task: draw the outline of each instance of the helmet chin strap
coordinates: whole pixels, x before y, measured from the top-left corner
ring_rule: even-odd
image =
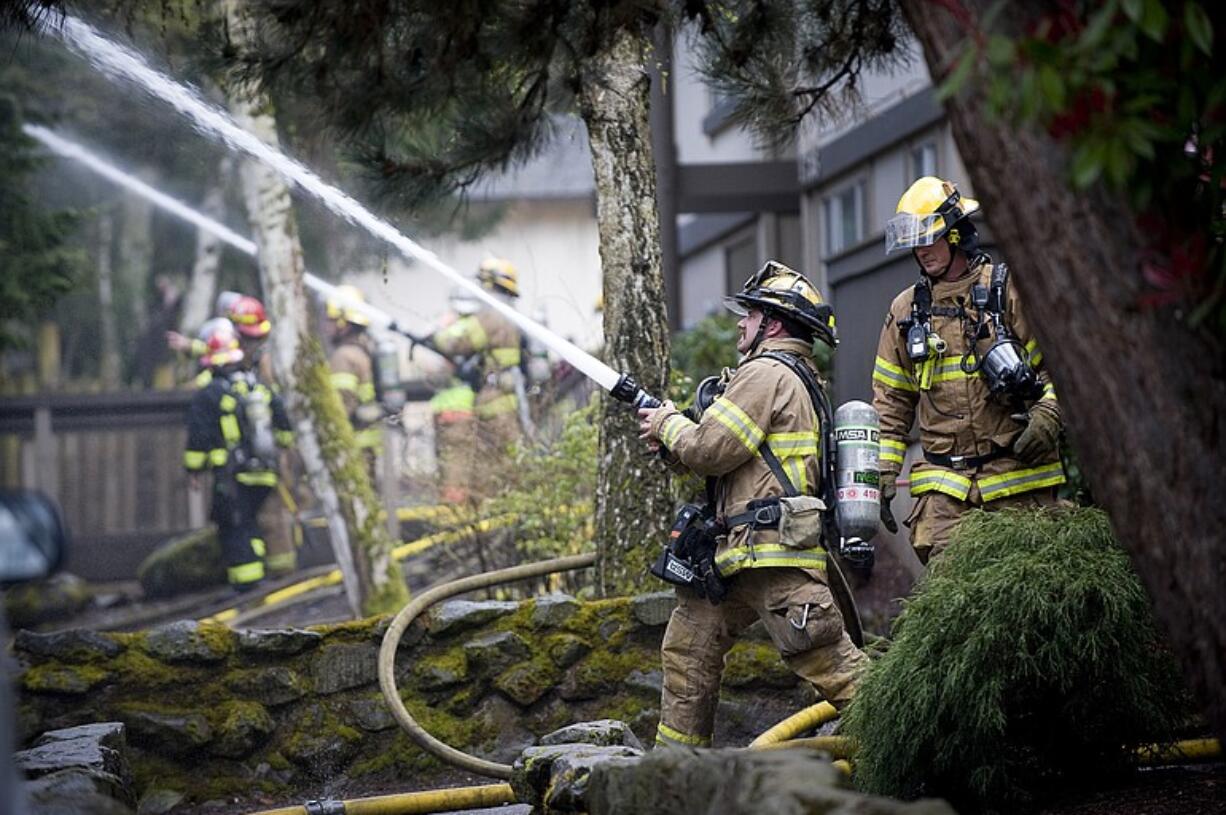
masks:
[[[765,337],[765,333],[767,329],[767,321],[772,318],[766,312],[762,312],[762,318],[753,340],[750,345],[747,351],[746,356],[752,355],[757,349],[759,345]]]

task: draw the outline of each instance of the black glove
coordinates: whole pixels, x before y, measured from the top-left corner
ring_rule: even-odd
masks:
[[[898,525],[892,513],[891,502],[897,492],[895,481],[896,481],[896,473],[880,473],[880,519],[883,526],[891,533],[897,533]]]

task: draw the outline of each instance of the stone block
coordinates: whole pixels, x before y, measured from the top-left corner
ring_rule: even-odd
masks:
[[[240,631],[238,635],[238,649],[240,654],[250,656],[292,656],[318,646],[324,637],[317,632],[299,629],[271,629],[269,630],[250,630]]]
[[[192,532],[164,543],[147,556],[138,568],[137,576],[147,598],[169,597],[198,590],[226,585],[226,569],[222,560],[221,548],[214,527]]]
[[[511,700],[522,707],[530,706],[552,689],[557,682],[557,676],[551,665],[546,666],[537,662],[525,662],[508,669],[493,681],[494,686]]]
[[[160,626],[150,631],[146,639],[146,649],[150,655],[168,663],[214,663],[224,660],[234,647],[234,633],[224,625],[202,625],[194,621],[182,620]]]
[[[654,627],[666,625],[677,602],[674,592],[670,591],[661,591],[637,596],[631,599],[631,613],[635,620],[643,626]]]
[[[574,597],[563,594],[555,594],[538,597],[535,600],[532,615],[532,625],[539,627],[557,627],[562,625],[574,616],[580,610],[580,605]]]
[[[722,815],[759,815],[763,813],[853,813],[857,815],[954,815],[954,810],[942,801],[926,800],[907,802],[862,794],[844,787],[840,772],[824,758],[805,750],[756,751],[670,748],[654,750],[635,762],[619,761],[598,762],[591,767],[584,792],[584,803],[591,815],[610,815],[631,812],[648,815],[683,812],[718,812]]]
[[[547,646],[547,653],[551,660],[560,668],[569,668],[593,650],[588,643],[576,636],[568,634],[561,634],[549,639]]]
[[[508,601],[472,601],[454,600],[443,603],[432,610],[428,626],[429,633],[436,637],[452,634],[479,626],[516,611],[519,607],[519,603]]]
[[[233,672],[226,680],[226,687],[241,697],[268,706],[278,706],[298,700],[308,692],[310,685],[300,674],[283,665],[277,665],[266,668]]]
[[[538,808],[545,807],[546,811],[586,812],[587,782],[593,767],[608,760],[637,758],[641,751],[625,746],[612,747],[583,744],[562,744],[558,745],[533,747],[524,750],[514,763],[510,781],[518,800]]]
[[[595,721],[579,723],[565,727],[541,737],[539,745],[546,746],[565,744],[586,744],[598,746],[623,746],[643,750],[642,744],[626,724],[618,720],[607,719]]]
[[[67,631],[48,633],[37,633],[26,630],[19,631],[15,638],[14,649],[19,652],[76,663],[103,658],[112,658],[123,652],[123,646],[106,636],[93,631],[76,629]]]
[[[320,694],[330,694],[376,682],[378,651],[374,644],[338,643],[320,649],[313,659],[312,668],[315,691]]]
[[[530,648],[524,640],[513,632],[496,632],[478,637],[465,643],[463,649],[470,663],[481,670],[500,672],[515,663],[526,659],[530,654]]]
[[[273,720],[265,708],[257,702],[231,702],[226,705],[225,713],[217,729],[217,736],[209,748],[212,754],[226,758],[238,759],[247,756],[257,747],[264,743],[275,727]]]
[[[47,779],[28,790],[46,812],[68,800],[79,802],[112,800],[124,807],[133,806],[132,781],[124,725],[116,721],[68,728],[43,734],[30,749],[16,752],[13,756],[14,766],[29,779]],[[80,809],[76,811],[96,811],[92,809]]]
[[[213,730],[205,716],[194,712],[159,712],[138,710],[124,714],[124,719],[131,733],[133,741],[152,750],[161,751],[174,755],[187,755],[210,742],[213,737]]]

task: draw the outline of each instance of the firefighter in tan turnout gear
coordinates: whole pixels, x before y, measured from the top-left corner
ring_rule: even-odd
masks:
[[[384,412],[376,399],[375,374],[373,355],[366,332],[371,320],[357,305],[365,303],[365,296],[355,286],[343,285],[337,287],[335,296],[329,297],[325,302],[326,314],[331,324],[335,347],[329,359],[331,381],[341,398],[354,431],[357,445],[364,452],[371,479],[375,479],[377,456],[382,447],[382,430],[380,422]]]
[[[812,353],[814,339],[835,344],[833,312],[804,275],[771,261],[725,303],[740,316],[737,349],[743,356],[739,367],[727,375],[724,391],[695,421],[669,404],[639,411],[642,436],[652,448],[664,447],[671,462],[707,478],[709,547],[714,566],[702,588],[677,585],[678,604],[669,622],[662,645],[663,681],[661,717],[656,738],[657,745],[707,746],[711,740],[725,657],[738,635],[759,618],[791,670],[815,685],[826,699],[840,707],[849,701],[868,660],[849,637],[826,580],[826,554],[816,536],[801,539],[781,532],[781,503],[805,508],[816,526],[821,472],[819,415],[809,388],[821,387]],[[688,506],[677,519],[682,525]]]
[[[917,500],[906,521],[916,553],[924,564],[944,550],[960,517],[972,508],[1034,507],[1055,504],[1055,487],[1066,481],[1059,456],[1060,413],[1054,390],[1005,264],[996,264],[978,248],[976,231],[969,216],[980,208],[977,201],[960,196],[952,183],[928,176],[917,180],[903,195],[886,229],[886,252],[911,249],[922,272],[917,283],[895,297],[882,329],[873,373],[874,407],[880,415],[882,523],[895,532],[898,528],[890,510],[912,423],[918,419],[922,455],[910,469],[910,493]]]
[[[497,485],[498,463],[505,461],[506,448],[520,436],[519,404],[521,349],[521,334],[513,323],[493,308],[487,306],[472,314],[463,316],[434,335],[433,341],[440,351],[455,359],[479,357],[480,369],[473,409],[476,419],[476,451],[479,464],[473,486],[481,496],[488,496]],[[518,275],[514,266],[505,260],[491,258],[481,262],[477,281],[488,291],[510,303],[519,297]]]

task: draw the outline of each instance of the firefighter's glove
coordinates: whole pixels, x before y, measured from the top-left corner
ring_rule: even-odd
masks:
[[[1013,443],[1013,451],[1019,460],[1027,464],[1036,464],[1057,451],[1061,424],[1058,410],[1041,400],[1030,408],[1027,417],[1027,426]]]
[[[891,533],[897,533],[898,525],[892,513],[891,503],[897,492],[896,485],[896,473],[884,473],[880,474],[880,519],[883,526]]]

